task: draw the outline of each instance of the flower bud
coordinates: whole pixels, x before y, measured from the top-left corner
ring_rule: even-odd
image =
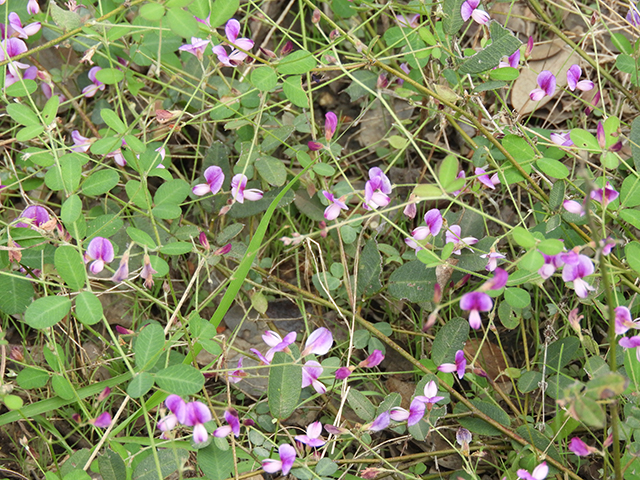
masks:
[[[10,358],[13,360],[20,362],[24,361],[24,357],[22,349],[22,347],[17,346],[13,346],[11,349],[10,354]]]
[[[313,12],[312,17],[312,23],[314,24],[318,24],[321,18],[321,12],[320,10],[316,8]]]
[[[280,56],[283,57],[292,52],[293,50],[294,45],[293,44],[289,39],[285,44],[280,51]]]
[[[217,249],[214,253],[214,255],[223,255],[227,254],[231,251],[232,247],[232,244],[231,243],[224,245],[224,246]]]
[[[209,243],[205,232],[200,232],[199,237],[199,241],[202,246],[207,250],[210,250],[210,245]]]
[[[109,396],[111,392],[111,388],[109,387],[105,387],[105,389],[98,395],[97,400],[99,402],[103,401],[104,400]]]

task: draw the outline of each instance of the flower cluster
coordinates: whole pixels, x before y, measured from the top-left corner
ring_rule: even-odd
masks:
[[[208,434],[204,424],[212,420],[212,414],[208,407],[199,401],[194,401],[187,403],[178,395],[170,394],[165,401],[165,406],[171,413],[162,418],[156,427],[163,432],[162,437],[166,439],[166,433],[172,430],[178,425],[193,427],[193,439],[196,444],[207,442],[208,438]]]

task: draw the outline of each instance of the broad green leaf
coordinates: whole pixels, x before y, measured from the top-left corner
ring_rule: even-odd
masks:
[[[631,43],[627,37],[621,33],[611,33],[611,39],[613,44],[617,48],[623,53],[629,55],[633,55],[633,47]]]
[[[271,185],[277,186],[281,186],[286,182],[287,172],[285,167],[282,161],[270,156],[265,156],[258,159],[255,163],[255,167],[262,178]]]
[[[135,361],[136,367],[140,370],[148,370],[152,368],[159,358],[160,354],[164,348],[165,338],[163,329],[159,324],[152,323],[143,328],[139,333],[134,346]]]
[[[461,15],[461,7],[465,0],[444,0],[442,9],[444,14],[443,21],[443,29],[446,34],[451,35],[455,35],[465,23]]]
[[[491,79],[501,81],[513,81],[519,77],[519,72],[516,68],[510,67],[503,67],[491,71],[489,75]]]
[[[60,101],[60,97],[57,95],[53,95],[47,102],[42,110],[42,114],[44,118],[45,124],[49,125],[53,123],[56,117],[59,106]]]
[[[239,8],[239,0],[216,0],[213,5],[210,12],[211,14],[210,20],[211,28],[216,28],[222,25],[232,18]]]
[[[457,159],[454,155],[447,155],[444,159],[440,164],[438,171],[438,178],[441,184],[446,188],[446,186],[455,181],[459,171],[459,163]]]
[[[564,250],[564,244],[561,240],[555,239],[547,239],[542,241],[537,245],[537,249],[543,253],[547,255],[556,255]]]
[[[632,123],[629,138],[633,159],[634,165],[637,171],[640,170],[640,116],[636,116]]]
[[[110,136],[96,140],[90,147],[90,152],[95,155],[105,155],[120,149],[122,145],[122,141],[120,137]]]
[[[20,276],[10,275],[5,272],[0,272],[0,292],[3,292],[0,296],[0,311],[8,315],[15,315],[23,313],[30,304],[33,294],[33,287],[30,281]]]
[[[45,183],[50,189],[55,191],[64,190],[69,193],[75,192],[78,188],[80,183],[82,171],[82,162],[77,154],[73,153],[68,153],[59,158],[59,165],[54,165],[49,169],[45,175]]]
[[[639,76],[638,72],[639,68],[638,63],[631,55],[621,54],[617,56],[615,64],[618,70],[631,75],[631,83],[637,86],[639,82]]]
[[[444,193],[439,187],[435,185],[423,184],[419,184],[414,188],[413,192],[417,197],[422,198],[438,198],[443,197]]]
[[[525,308],[531,304],[531,298],[529,292],[523,289],[519,288],[507,288],[504,293],[505,300],[512,308],[517,309],[521,309]]]
[[[630,175],[625,177],[620,190],[620,205],[627,208],[635,207],[640,205],[640,179],[634,175]],[[629,210],[623,210],[622,213],[623,213]]]
[[[16,380],[17,384],[22,388],[27,390],[44,387],[49,379],[49,373],[46,371],[38,368],[26,367],[17,375]]]
[[[51,16],[55,23],[65,31],[73,30],[79,27],[84,23],[79,13],[64,9],[60,7],[53,1],[49,7],[51,11]]]
[[[541,158],[536,161],[536,165],[539,170],[546,175],[558,179],[563,179],[569,177],[569,169],[561,162],[557,160],[549,158]]]
[[[511,32],[496,21],[492,21],[489,25],[490,32],[490,36],[492,40],[491,44],[476,54],[464,60],[458,70],[461,75],[481,73],[492,69],[498,65],[502,57],[511,55],[521,46],[522,42],[515,37]]]
[[[636,273],[640,274],[640,243],[636,241],[632,241],[625,246],[625,254],[627,261],[629,265]]]
[[[141,230],[134,227],[127,227],[126,231],[131,240],[136,243],[142,246],[146,246],[154,250],[157,246],[153,239],[145,232]]]
[[[158,471],[154,455],[149,455],[142,460],[134,469],[132,476],[132,480],[157,480],[160,478],[166,478],[175,471],[181,470],[188,459],[189,455],[188,451],[184,449],[171,448],[165,449],[158,449],[157,454],[159,462],[160,472]]]
[[[103,313],[103,308],[101,302],[92,292],[84,291],[77,295],[75,299],[75,315],[82,324],[91,325],[98,323],[102,319]]]
[[[164,254],[169,255],[182,255],[190,252],[193,250],[193,246],[191,243],[183,242],[173,242],[165,245],[161,247],[159,251]]]
[[[522,374],[518,380],[518,388],[521,393],[528,393],[540,388],[539,385],[542,380],[542,373],[537,371],[527,371]]]
[[[102,195],[108,192],[116,186],[120,179],[119,173],[115,170],[107,169],[105,170],[101,170],[93,173],[82,183],[82,193],[89,196],[95,196]]]
[[[462,349],[469,336],[469,324],[468,320],[461,318],[455,318],[450,320],[443,326],[439,329],[433,343],[431,359],[437,365],[441,365],[442,363],[453,362],[456,352]]]
[[[136,206],[143,209],[147,209],[147,197],[145,194],[146,192],[141,182],[134,180],[129,180],[125,186],[125,190],[130,201]]]
[[[164,183],[159,187],[154,196],[155,207],[151,210],[156,218],[171,219],[178,217],[182,211],[179,206],[187,197],[192,190],[188,183],[181,179],[174,179]]]
[[[361,392],[351,387],[347,399],[348,404],[354,411],[358,417],[367,422],[374,420],[376,413],[376,408],[368,398]]]
[[[154,376],[148,372],[144,371],[135,375],[127,387],[127,394],[133,398],[139,398],[143,396],[149,392],[154,385]]]
[[[401,266],[393,272],[389,278],[388,291],[391,296],[397,299],[406,299],[412,302],[430,301],[433,297],[434,290],[434,286],[436,282],[435,268],[427,268],[423,263],[418,260],[413,260]]]
[[[358,276],[357,291],[358,295],[370,295],[381,290],[382,286],[380,279],[382,268],[382,259],[377,247],[376,239],[372,238],[365,244],[360,257],[358,267]]]
[[[533,149],[524,138],[511,134],[506,134],[502,141],[503,146],[517,161],[522,162],[526,160],[530,160],[535,157],[535,153]]]
[[[139,154],[144,153],[147,148],[146,144],[134,135],[128,134],[130,135],[125,135],[124,139],[125,139],[128,148]],[[153,156],[159,155],[158,152],[153,151]]]
[[[139,15],[145,19],[152,22],[156,22],[160,20],[164,16],[165,12],[165,7],[158,3],[153,2],[149,2],[142,5],[139,9]]]
[[[40,126],[41,122],[36,114],[31,108],[26,105],[18,103],[10,103],[5,106],[7,112],[12,119],[18,123],[25,126]]]
[[[6,395],[1,399],[4,403],[8,410],[18,410],[22,408],[24,404],[24,402],[20,396],[14,395],[8,394],[10,395]]]
[[[597,141],[596,137],[587,131],[582,129],[575,128],[570,131],[570,137],[574,144],[576,148],[597,152],[602,151]]]
[[[204,448],[197,451],[197,460],[198,466],[205,475],[208,480],[224,480],[233,476],[234,468],[234,460],[232,449],[222,450],[213,443]]]
[[[259,67],[254,69],[251,75],[251,81],[254,86],[259,90],[263,92],[269,92],[276,88],[277,84],[277,77],[276,73],[273,68],[268,66]]]
[[[276,352],[272,361],[269,373],[267,396],[268,400],[269,409],[272,416],[280,420],[284,420],[290,416],[298,406],[302,387],[302,367],[299,363],[297,364],[292,363],[292,357],[283,352]]]
[[[573,410],[579,420],[588,426],[596,428],[602,428],[605,423],[605,414],[601,406],[594,400],[586,396],[579,395],[575,397],[574,401],[572,403]]]
[[[124,79],[124,72],[118,69],[114,68],[104,68],[96,73],[96,79],[101,82],[107,85],[112,85],[118,83]],[[119,129],[113,129],[120,133],[122,133]],[[106,120],[107,125],[111,126]]]
[[[55,393],[62,398],[66,400],[70,400],[75,398],[74,390],[72,384],[67,378],[60,374],[53,374],[51,378],[51,385]]]
[[[86,240],[89,241],[95,236],[99,236],[107,238],[112,236],[118,232],[123,226],[123,220],[115,214],[105,214],[107,215],[102,215],[89,222],[87,229],[87,236]]]
[[[68,314],[71,306],[71,300],[65,297],[57,296],[47,296],[36,300],[26,309],[24,320],[30,327],[37,329],[42,329],[50,327],[56,324]]]
[[[352,83],[344,90],[349,96],[351,101],[353,102],[375,90],[378,77],[375,73],[369,70],[356,70],[352,75]]]
[[[271,129],[264,133],[264,139],[260,146],[260,150],[264,153],[271,154],[276,149],[282,145],[284,145],[289,136],[294,132],[295,128],[294,126],[284,126]]]
[[[509,304],[505,301],[506,302],[501,302],[498,308],[498,315],[501,322],[505,328],[511,330],[517,327],[520,323],[520,319],[519,317]]]
[[[536,244],[536,240],[530,232],[522,227],[516,227],[512,229],[511,234],[513,239],[517,244],[526,249],[532,249]]]
[[[511,423],[509,415],[501,408],[495,404],[475,399],[470,401],[474,407],[492,419],[504,426],[509,427]],[[470,416],[461,416],[458,420],[462,426],[474,433],[482,435],[501,435],[500,430],[481,419]],[[465,405],[459,402],[454,409],[454,414],[461,414],[469,411]]]
[[[19,81],[11,85],[5,89],[5,93],[9,96],[16,97],[21,97],[33,94],[37,89],[37,85],[35,81],[30,79],[24,79],[21,81]]]
[[[126,132],[127,128],[123,121],[120,118],[113,110],[109,109],[102,109],[100,112],[100,116],[109,127],[115,131],[122,134],[122,133]]]
[[[33,125],[20,129],[16,135],[16,140],[20,142],[26,142],[35,138],[42,134],[45,130],[44,126],[40,125]]]
[[[621,211],[619,215],[622,220],[631,224],[636,228],[640,229],[640,210],[626,209]]]
[[[283,83],[283,91],[287,99],[296,106],[303,108],[309,108],[309,99],[302,85],[302,77],[298,75],[294,75],[286,78]]]
[[[126,479],[126,467],[124,462],[120,456],[108,447],[98,458],[99,469],[102,480],[121,480]]]
[[[64,223],[71,223],[75,222],[82,212],[82,202],[80,198],[77,194],[73,194],[66,199],[62,205],[60,217]]]
[[[78,250],[72,246],[68,245],[64,245],[57,248],[55,252],[54,261],[57,271],[60,276],[72,290],[78,290],[84,286],[87,278],[85,266],[82,256]]]
[[[164,390],[170,393],[184,395],[190,395],[198,393],[204,385],[205,379],[201,372],[191,365],[177,364],[164,369],[156,373],[155,378],[156,384]]]
[[[328,177],[332,177],[335,173],[335,168],[331,165],[322,162],[318,162],[312,167],[314,172],[321,176]]]
[[[175,7],[168,10],[165,16],[166,21],[168,25],[175,34],[180,36],[189,40],[194,36],[198,36],[199,28],[194,16],[189,12],[180,8]]]
[[[563,367],[573,360],[580,347],[580,341],[575,337],[566,337],[566,338],[558,340],[549,345],[546,357],[546,366],[554,371],[558,371]]]
[[[301,75],[310,72],[316,65],[316,61],[312,54],[305,50],[297,50],[284,57],[278,64],[276,68],[279,74],[284,75]]]
[[[316,465],[315,470],[316,474],[323,477],[331,476],[338,471],[338,466],[335,462],[330,459],[325,457],[320,460]]]

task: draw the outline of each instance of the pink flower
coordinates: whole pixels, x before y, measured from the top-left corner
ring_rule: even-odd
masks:
[[[243,378],[247,376],[247,374],[243,369],[243,356],[238,359],[237,365],[237,369],[228,374],[228,378],[230,383],[235,383],[233,384],[240,382]]]
[[[326,393],[327,390],[324,384],[323,384],[317,379],[322,375],[323,371],[323,367],[316,361],[307,361],[302,368],[302,389],[308,386],[312,386],[317,393],[322,394]]]
[[[204,424],[212,420],[212,414],[208,407],[199,401],[194,401],[187,404],[185,408],[186,412],[186,417],[184,422],[180,422],[184,424],[184,425],[193,427],[193,439],[196,444],[206,442],[208,438],[208,434]]]
[[[262,191],[257,189],[250,189],[246,190],[248,179],[245,174],[238,174],[233,177],[231,184],[231,188],[232,198],[240,203],[244,203],[245,199],[249,201],[257,201],[261,199],[264,195]]]
[[[319,355],[323,355],[328,352],[333,344],[333,337],[330,331],[324,327],[320,327],[310,334],[305,344],[305,349],[301,352],[301,357],[304,357],[310,354]]]
[[[29,0],[27,6],[27,12],[32,15],[38,14],[40,12],[40,8],[38,2],[38,0]]]
[[[570,441],[568,448],[572,452],[578,456],[587,456],[593,453],[597,452],[597,449],[589,446],[583,441],[578,437],[573,437]]]
[[[213,47],[213,53],[217,55],[218,61],[224,65],[230,67],[237,67],[247,58],[248,54],[238,50],[238,48],[247,51],[254,47],[254,42],[247,38],[238,38],[240,31],[240,23],[234,19],[230,19],[225,26],[225,31],[228,43],[232,48],[231,53],[227,54],[226,48],[222,45],[220,45]]]
[[[107,412],[103,412],[95,419],[90,422],[96,427],[99,428],[105,428],[109,427],[112,421],[111,413]]]
[[[268,360],[267,364],[271,362],[275,353],[278,352],[287,350],[289,345],[296,341],[297,333],[295,332],[291,332],[286,335],[283,339],[276,331],[267,330],[262,336],[263,341],[269,346],[271,347],[264,356]]]
[[[409,218],[414,219],[417,213],[417,207],[415,202],[415,198],[416,198],[415,194],[411,194],[409,199],[410,203],[407,204],[403,210],[403,214]]]
[[[566,264],[562,273],[562,277],[565,282],[573,282],[573,286],[576,293],[580,298],[587,298],[589,290],[595,290],[592,286],[587,283],[583,278],[594,273],[594,266],[590,259],[584,255],[579,255],[579,259],[577,264]]]
[[[457,372],[458,377],[461,379],[464,377],[467,362],[466,361],[463,350],[458,350],[455,355],[455,363],[446,363],[439,366],[438,370],[442,372],[449,373]]]
[[[28,48],[23,40],[18,38],[13,37],[2,40],[0,48],[0,61],[4,61],[15,56],[19,55],[28,51]],[[16,66],[22,69],[25,69],[29,67],[29,65],[19,62],[15,62]]]
[[[307,445],[315,448],[320,447],[326,444],[326,441],[320,437],[322,430],[322,424],[319,422],[314,422],[309,424],[306,430],[306,435],[298,435],[294,437],[296,441]]]
[[[43,206],[33,205],[28,207],[20,214],[19,218],[29,219],[28,222],[20,222],[16,223],[15,227],[22,228],[38,228],[42,227],[51,220],[51,218],[48,212]]]
[[[626,333],[630,329],[640,329],[640,319],[631,320],[631,315],[630,311],[627,307],[619,306],[615,308],[615,331],[616,335],[621,335]]]
[[[582,72],[580,66],[575,64],[568,69],[567,74],[567,82],[569,87],[571,91],[575,91],[576,88],[582,91],[588,91],[594,88],[594,83],[589,80],[579,80]]]
[[[586,115],[590,115],[595,107],[597,107],[601,98],[601,93],[599,90],[594,96],[591,105],[586,108],[585,109],[585,113]]]
[[[207,183],[194,186],[192,190],[193,194],[200,196],[210,193],[215,194],[219,192],[223,184],[225,176],[221,168],[215,165],[207,168],[204,173],[204,176]]]
[[[383,361],[385,357],[381,350],[376,350],[364,360],[360,362],[358,366],[364,368],[372,368],[379,365]]]
[[[486,312],[492,310],[493,302],[490,296],[483,292],[475,291],[477,292],[470,292],[463,295],[460,300],[460,308],[466,311],[470,311],[469,318],[470,326],[474,329],[480,329],[482,324],[481,321],[480,312]]]
[[[105,387],[102,392],[98,395],[97,400],[99,402],[101,402],[105,400],[111,393],[111,388],[109,387]]]
[[[347,198],[343,197],[336,199],[333,194],[323,189],[322,193],[329,202],[329,206],[325,209],[324,214],[324,218],[329,221],[336,219],[340,214],[340,210],[348,210],[348,207],[344,201]]]
[[[427,404],[434,404],[441,400],[442,400],[446,397],[439,396],[437,395],[438,391],[438,387],[435,381],[431,380],[425,385],[424,390],[424,396],[418,396],[414,398],[421,401]]]
[[[364,426],[363,425],[363,429],[374,432],[376,432],[386,429],[390,424],[391,417],[389,411],[385,411],[376,417],[373,422]]]
[[[473,18],[475,22],[481,25],[485,25],[489,22],[490,18],[489,14],[483,10],[479,10],[478,8],[480,1],[478,0],[467,0],[462,4],[461,11],[461,15],[465,23],[469,18]]]
[[[499,178],[497,173],[490,177],[487,175],[485,170],[481,168],[475,168],[475,175],[478,175],[478,180],[487,187],[491,189],[495,189],[495,185],[499,184],[500,182]]]
[[[401,27],[416,28],[419,26],[420,14],[415,14],[408,17],[404,15],[396,15],[396,23]]]
[[[288,474],[292,467],[296,458],[296,453],[295,448],[288,444],[284,444],[279,447],[279,456],[280,460],[266,459],[262,461],[262,468],[268,473],[275,473],[280,470],[282,471],[282,475],[285,476]]]
[[[41,28],[41,22],[36,22],[32,23],[23,27],[20,18],[16,12],[10,12],[8,16],[7,35],[9,37],[19,37],[17,38],[27,39],[31,36],[36,34]]]
[[[325,137],[328,143],[330,141],[335,133],[338,123],[338,119],[334,112],[327,112],[325,115]]]
[[[551,133],[550,136],[551,141],[556,144],[560,146],[564,146],[566,147],[573,146],[574,144],[570,137],[570,135],[567,131],[567,133]]]
[[[529,36],[527,43],[527,45],[525,51],[525,58],[529,58],[531,55],[534,45],[534,41],[532,36]]]
[[[484,269],[490,272],[494,271],[497,267],[497,260],[505,258],[505,255],[496,252],[493,249],[487,254],[480,255],[480,258],[488,258],[488,262]]]
[[[547,477],[549,468],[544,461],[536,467],[531,474],[526,470],[520,468],[517,472],[518,479],[525,480],[543,480]]]
[[[634,336],[630,337],[624,337],[619,340],[619,345],[625,349],[632,348],[636,348],[636,356],[639,362],[640,360],[640,336]]]
[[[416,241],[423,241],[430,235],[437,236],[441,230],[443,223],[442,215],[438,209],[431,209],[426,213],[424,218],[426,226],[418,227],[412,231],[411,237],[405,239],[405,243],[410,247],[418,251],[424,248]]]
[[[452,252],[457,255],[461,255],[461,248],[467,248],[472,251],[472,250],[469,246],[477,243],[479,240],[474,237],[469,237],[461,238],[461,227],[457,225],[453,225],[446,231],[445,236],[446,244],[450,243],[454,243],[456,249]]]
[[[414,398],[411,403],[408,411],[400,407],[393,407],[390,412],[391,419],[398,422],[407,420],[407,426],[412,426],[418,423],[424,416],[426,407],[425,403],[417,398]]]
[[[318,151],[324,148],[324,145],[321,143],[313,141],[309,141],[308,143],[308,147],[310,151]]]
[[[108,239],[101,237],[94,237],[90,242],[84,257],[86,263],[93,260],[89,268],[92,273],[96,274],[102,271],[104,268],[105,263],[109,263],[113,261],[114,257],[114,250],[112,244]]]
[[[198,60],[202,61],[207,48],[211,40],[205,39],[201,39],[197,37],[191,37],[191,44],[186,44],[179,47],[179,50],[195,55],[198,59]]]
[[[105,84],[101,82],[96,79],[96,73],[103,69],[97,66],[92,68],[91,68],[88,74],[88,77],[92,84],[84,88],[82,91],[85,97],[90,98],[94,96],[98,91],[98,90],[103,91],[105,88]]]
[[[237,411],[233,408],[230,408],[225,411],[224,416],[225,420],[227,421],[228,425],[217,428],[213,433],[214,437],[222,438],[227,436],[231,433],[233,433],[235,437],[239,437],[240,433],[240,423]]]
[[[481,291],[494,290],[499,290],[505,286],[508,280],[509,275],[504,269],[497,267],[494,271],[494,276],[482,285]]]
[[[390,201],[388,194],[391,194],[392,189],[390,181],[381,169],[377,167],[374,167],[369,170],[369,179],[365,185],[365,208],[374,210],[380,207],[384,207],[388,205]]]
[[[612,188],[608,181],[605,186],[606,187],[595,190],[591,190],[590,197],[594,200],[602,203],[605,208],[609,202],[611,202],[618,198],[619,194],[616,190]]]
[[[341,380],[345,379],[349,377],[353,371],[354,367],[348,367],[344,366],[346,367],[341,367],[336,370],[335,377],[337,380]]]
[[[550,71],[544,70],[538,75],[537,79],[538,87],[530,92],[530,99],[533,101],[540,101],[545,95],[550,96],[554,96],[556,89],[556,78]]]
[[[507,62],[500,61],[498,68],[503,68],[507,67],[518,68],[521,55],[519,49],[518,49],[510,56],[508,58]]]
[[[70,149],[73,151],[81,153],[86,153],[90,148],[93,143],[97,139],[93,138],[88,138],[81,135],[78,130],[73,130],[71,136],[75,146]]]

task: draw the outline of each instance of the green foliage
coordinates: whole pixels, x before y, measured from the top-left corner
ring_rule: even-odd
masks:
[[[291,363],[292,358],[283,352],[276,352],[273,358],[272,365],[269,371],[269,377],[267,393],[270,413],[275,418],[284,420],[290,416],[298,406],[301,391],[302,377],[302,367],[298,364]]]

